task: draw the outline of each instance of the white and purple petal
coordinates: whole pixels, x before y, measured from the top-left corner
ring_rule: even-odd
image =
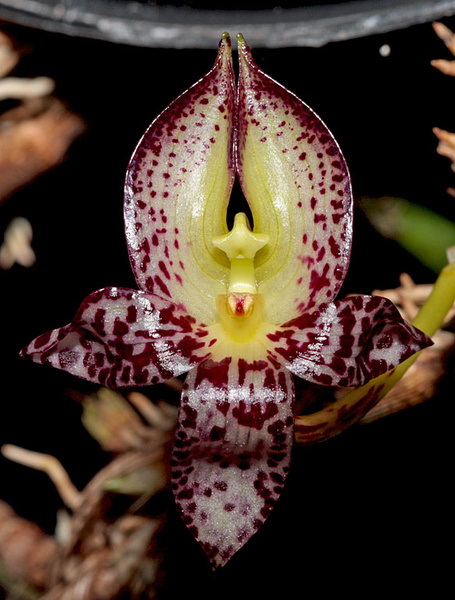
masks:
[[[223,566],[239,548],[245,544],[263,523],[275,505],[282,490],[288,470],[293,439],[293,417],[292,410],[294,391],[292,377],[286,369],[281,369],[268,360],[261,359],[249,361],[228,357],[218,362],[206,360],[187,375],[179,413],[179,422],[172,455],[172,471],[174,495],[185,522],[206,553],[214,567]]]
[[[317,384],[340,387],[359,386],[393,368],[415,353],[432,344],[430,338],[403,319],[392,302],[379,296],[353,296],[341,300],[325,304],[313,309],[283,325],[268,337],[274,344],[274,355],[295,375]]]
[[[113,388],[155,384],[186,372],[209,354],[210,337],[206,328],[176,305],[153,294],[122,288],[106,288],[90,294],[82,304],[72,323],[40,335],[21,351],[21,355],[39,363],[47,364],[88,380]]]
[[[349,173],[343,156],[332,134],[318,116],[301,100],[267,75],[256,65],[245,42],[240,37],[239,44],[240,73],[239,85],[237,161],[240,183],[253,214],[255,232],[268,234],[271,240],[256,256],[256,274],[259,293],[264,294],[266,319],[275,323],[283,323],[314,306],[334,299],[343,281],[349,263],[352,232],[352,197]]]
[[[221,40],[218,56],[214,66],[207,74],[169,105],[152,123],[138,144],[127,170],[124,211],[127,242],[132,268],[139,286],[142,290],[158,294],[180,304],[198,318],[208,323],[215,320],[215,296],[225,292],[229,273],[229,264],[226,255],[212,244],[213,236],[227,234],[226,213],[234,178],[233,157],[233,127],[235,96],[235,80],[232,66],[230,39],[225,34]]]

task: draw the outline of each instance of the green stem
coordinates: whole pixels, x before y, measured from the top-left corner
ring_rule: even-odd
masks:
[[[413,325],[425,332],[428,336],[432,337],[443,324],[445,317],[455,301],[455,261],[444,267],[434,285],[432,292],[413,321]]]

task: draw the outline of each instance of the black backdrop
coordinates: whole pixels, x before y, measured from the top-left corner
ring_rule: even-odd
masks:
[[[123,238],[122,203],[123,178],[129,157],[146,126],[170,101],[211,67],[217,50],[168,50],[133,47],[42,32],[5,24],[4,29],[33,46],[16,71],[18,75],[47,75],[57,80],[56,94],[87,121],[87,132],[73,144],[64,163],[9,199],[0,209],[0,225],[3,229],[16,214],[29,218],[34,230],[35,266],[0,272],[1,332],[1,401],[0,440],[58,456],[80,488],[108,459],[80,425],[80,406],[66,395],[67,388],[88,391],[94,388],[61,373],[17,359],[18,350],[40,332],[68,323],[85,295],[108,284],[135,287]],[[429,597],[438,599],[437,586],[447,583],[446,544],[451,544],[453,495],[449,483],[451,475],[453,380],[430,402],[368,426],[354,428],[331,441],[311,448],[296,449],[288,486],[277,509],[254,539],[213,579],[202,554],[176,520],[169,531],[169,544],[174,548],[163,597],[235,598],[326,597],[334,592],[370,598],[374,591],[402,593],[407,597],[428,585],[433,590]],[[432,126],[455,130],[455,81],[430,67],[430,59],[451,57],[428,23],[396,32],[312,48],[257,49],[253,54],[262,68],[302,98],[321,116],[337,138],[350,166],[355,197],[395,195],[432,208],[453,219],[453,202],[444,191],[455,179],[447,160],[437,155]],[[408,271],[417,282],[431,282],[436,276],[395,243],[384,240],[372,230],[360,211],[356,211],[352,263],[343,291],[367,293],[373,289],[397,286],[400,272]],[[22,514],[52,531],[60,501],[47,477],[0,459],[1,496]],[[391,53],[385,58],[378,50],[388,43]]]

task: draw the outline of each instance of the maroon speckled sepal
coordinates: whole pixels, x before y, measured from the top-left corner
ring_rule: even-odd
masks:
[[[293,439],[293,421],[292,408],[294,393],[293,381],[287,369],[279,370],[267,360],[246,361],[227,358],[220,362],[206,361],[190,372],[187,377],[181,403],[179,421],[172,458],[172,470],[174,494],[184,520],[207,554],[214,567],[222,566],[260,527],[275,505],[282,490],[288,470]]]

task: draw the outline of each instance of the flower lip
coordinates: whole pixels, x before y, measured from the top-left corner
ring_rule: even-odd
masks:
[[[253,309],[254,305],[254,298],[251,294],[245,293],[240,294],[238,293],[228,293],[227,304],[229,313],[233,316],[240,318],[244,318],[248,317],[251,313]]]
[[[264,297],[259,294],[245,294],[229,293],[229,294],[217,296],[217,305],[219,322],[209,327],[210,335],[216,341],[211,351],[220,356],[219,351],[237,354],[244,352],[248,343],[265,343],[265,333],[274,331],[273,325],[264,322]],[[242,348],[233,348],[232,343],[241,344]]]

